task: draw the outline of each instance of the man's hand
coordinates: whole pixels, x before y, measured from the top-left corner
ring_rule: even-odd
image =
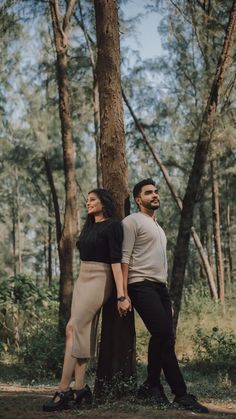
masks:
[[[124,301],[118,301],[117,304],[117,308],[120,316],[123,317],[121,316],[126,316],[127,312],[132,310],[130,299],[127,296]]]
[[[127,310],[132,311],[132,303],[130,298],[127,294],[126,297],[126,299],[129,301],[130,305],[129,309]]]

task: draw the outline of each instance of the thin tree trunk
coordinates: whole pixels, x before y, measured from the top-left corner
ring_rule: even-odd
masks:
[[[232,252],[232,248],[231,227],[231,208],[229,202],[228,194],[229,192],[228,183],[228,179],[226,179],[226,252],[228,263],[228,287],[230,297],[232,293],[233,272]]]
[[[208,227],[207,229],[206,242],[207,253],[210,266],[213,272],[213,264],[214,266],[213,260],[213,256],[212,252],[213,246],[213,242],[212,229]]]
[[[43,159],[45,166],[45,170],[50,190],[49,205],[49,216],[51,212],[51,198],[52,196],[52,200],[54,209],[54,213],[55,217],[57,245],[59,246],[60,241],[62,232],[62,230],[60,212],[57,194],[51,168],[50,163],[46,154],[44,154]],[[49,286],[51,285],[52,277],[52,229],[50,221],[48,223],[48,280]],[[57,267],[56,266],[56,262],[55,263],[55,267]],[[55,268],[55,273],[57,269]]]
[[[219,58],[215,77],[212,86],[203,120],[192,168],[189,178],[185,195],[183,201],[183,209],[182,209],[178,235],[175,250],[170,290],[174,304],[174,326],[176,329],[180,310],[182,294],[184,282],[185,269],[188,257],[188,250],[195,203],[201,179],[207,159],[209,146],[212,138],[213,122],[214,116],[216,112],[220,96],[220,92],[227,65],[230,58],[230,52],[234,37],[236,24],[236,0],[234,0],[230,13],[223,48]]]
[[[75,175],[75,152],[72,134],[72,121],[69,100],[69,84],[67,72],[68,66],[68,58],[67,54],[68,48],[68,29],[70,18],[74,8],[75,0],[67,0],[66,12],[62,24],[60,21],[60,16],[58,0],[50,0],[50,6],[57,61],[56,60],[57,74],[57,80],[59,96],[59,112],[60,116],[64,166],[65,188],[65,204],[64,223],[60,240],[58,244],[60,271],[60,286],[59,299],[60,303],[59,310],[59,328],[64,335],[65,322],[70,318],[70,310],[73,285],[73,258],[75,238],[77,231],[76,176]]]
[[[214,235],[215,255],[216,275],[217,281],[218,295],[221,303],[224,303],[224,272],[222,250],[220,224],[221,226],[220,217],[220,213],[219,190],[219,182],[217,173],[218,169],[215,161],[211,161],[211,166],[212,188],[212,201],[213,223],[213,231]]]
[[[46,283],[48,279],[48,269],[47,252],[47,235],[44,239],[44,247],[43,251],[44,267],[44,277]]]
[[[160,158],[155,152],[152,146],[147,137],[143,128],[137,118],[123,90],[122,91],[122,95],[125,102],[130,112],[130,113],[134,120],[136,126],[142,136],[144,141],[148,147],[154,159],[159,166],[162,172],[168,187],[178,207],[181,211],[183,206],[182,201],[178,194],[173,185],[167,169],[166,168]],[[192,226],[191,232],[195,245],[198,251],[205,271],[210,289],[210,292],[214,300],[217,301],[217,292],[214,279],[213,273],[203,247],[195,229]]]
[[[204,193],[201,193],[200,199],[199,212],[199,220],[200,236],[200,240],[202,245],[205,250],[206,247],[206,238],[207,226],[207,222],[205,213],[204,202],[205,198]],[[202,281],[204,281],[206,277],[202,263],[201,262],[199,269],[199,274]],[[210,293],[212,297],[212,295],[211,290],[210,288]]]
[[[46,154],[43,157],[43,162],[44,160],[46,174],[51,193],[52,198],[53,202],[55,218],[56,222],[56,232],[57,244],[59,245],[61,237],[62,231],[60,212],[57,194],[54,181],[50,163]]]
[[[14,275],[15,277],[17,272],[16,247],[16,218],[15,199],[15,194],[13,193],[11,206],[12,220],[12,237],[13,255],[13,269]]]
[[[98,83],[96,71],[96,59],[91,39],[86,29],[84,22],[82,8],[80,0],[78,0],[79,9],[80,13],[80,20],[76,19],[83,32],[87,46],[89,54],[93,77],[93,106],[94,128],[94,137],[96,149],[96,163],[97,185],[98,187],[102,187],[102,179],[101,160],[101,156],[100,133],[100,123],[99,100],[99,96]]]
[[[52,227],[49,221],[48,226],[48,260],[47,273],[48,285],[51,286],[52,282]]]
[[[52,229],[51,220],[50,220],[52,208],[51,209],[52,204],[51,199],[51,194],[49,197],[49,212],[48,231],[47,250],[48,256],[47,273],[48,285],[51,286],[52,282]]]
[[[213,270],[212,259],[211,255],[210,258],[208,253],[209,247],[208,249],[209,241],[209,228],[206,216],[205,210],[205,206],[204,204],[205,198],[204,193],[200,202],[200,210],[199,208],[200,214],[200,222],[201,238],[201,242],[204,246],[206,249],[208,257],[208,261],[213,277]],[[211,284],[208,277],[207,276],[209,288],[211,296],[216,300],[218,299],[218,295],[214,277],[213,278],[214,284],[213,289],[214,287],[214,295],[213,293]],[[204,273],[204,272],[201,265],[201,272]]]
[[[22,273],[22,249],[21,230],[21,208],[20,203],[19,186],[18,171],[16,167],[15,170],[15,175],[16,195],[16,224],[17,242],[18,246],[17,253],[17,273],[20,274]]]
[[[127,164],[125,156],[125,142],[123,112],[120,77],[120,63],[119,34],[117,5],[115,0],[94,0],[95,10],[98,54],[97,65],[97,72],[99,91],[100,113],[101,153],[103,184],[112,194],[115,202],[117,218],[122,219],[129,208],[127,173]],[[115,297],[105,305],[103,312],[101,340],[97,371],[95,391],[97,397],[101,396],[105,383],[116,377],[120,379],[125,379],[135,374],[134,323],[133,314],[123,318],[118,317]]]
[[[100,134],[99,107],[99,95],[97,78],[96,73],[97,72],[93,71],[93,101],[94,123],[94,135],[96,147],[96,161],[97,185],[98,187],[102,187],[102,178],[101,159],[101,149],[100,138]]]

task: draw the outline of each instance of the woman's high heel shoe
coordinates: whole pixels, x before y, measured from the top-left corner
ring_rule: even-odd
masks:
[[[83,401],[87,404],[91,405],[92,403],[93,398],[91,390],[89,386],[87,384],[85,387],[79,390],[73,390],[74,394],[74,407],[79,407]]]
[[[55,393],[52,399],[43,405],[43,411],[51,412],[56,411],[66,410],[70,409],[70,404],[74,399],[74,393],[72,389],[70,388],[69,390],[65,391],[58,392],[58,391]]]

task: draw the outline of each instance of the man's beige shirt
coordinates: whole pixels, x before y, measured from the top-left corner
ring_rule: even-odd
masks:
[[[129,264],[129,274],[128,278],[129,283],[139,282],[145,279],[166,283],[167,279],[167,265],[166,244],[167,242],[165,233],[158,223],[151,217],[143,213],[139,212],[128,216],[122,221],[124,233],[124,238],[122,248],[122,263]]]

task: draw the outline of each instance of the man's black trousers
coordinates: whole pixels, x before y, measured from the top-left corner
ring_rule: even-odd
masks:
[[[129,295],[133,305],[139,314],[151,335],[148,350],[148,365],[147,369],[148,375],[148,381],[151,387],[159,386],[160,382],[160,378],[161,370],[163,370],[166,379],[173,393],[178,397],[183,396],[186,392],[186,386],[177,361],[174,346],[175,342],[173,330],[171,301],[168,290],[165,284],[146,280],[138,282],[129,285]]]

